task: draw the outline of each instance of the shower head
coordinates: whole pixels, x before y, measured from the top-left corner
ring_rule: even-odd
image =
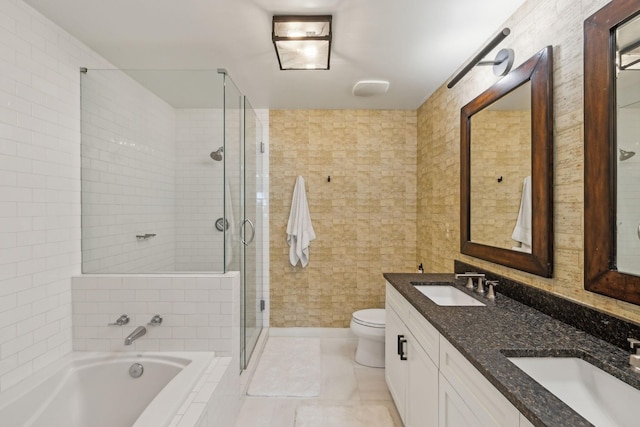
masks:
[[[635,154],[636,153],[632,151],[628,151],[621,149],[619,149],[620,153],[619,158],[620,161],[624,161],[634,156]]]
[[[224,148],[222,146],[217,150],[215,151],[210,153],[210,157],[214,160],[217,161],[221,161],[223,157],[222,154],[224,152]]]

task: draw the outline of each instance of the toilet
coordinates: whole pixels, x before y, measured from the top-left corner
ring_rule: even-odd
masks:
[[[359,338],[355,357],[355,361],[359,364],[370,367],[384,368],[385,364],[385,309],[365,309],[353,312],[350,327],[351,331]]]

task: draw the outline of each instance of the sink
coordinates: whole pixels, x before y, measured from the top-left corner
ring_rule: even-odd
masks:
[[[636,410],[640,405],[640,390],[634,388],[620,380],[582,359],[573,357],[509,357],[508,359],[549,391],[590,422],[596,426],[627,426],[638,425]]]
[[[438,305],[443,306],[485,306],[485,304],[469,295],[452,286],[432,285],[425,285],[423,286],[417,285],[414,287]]]

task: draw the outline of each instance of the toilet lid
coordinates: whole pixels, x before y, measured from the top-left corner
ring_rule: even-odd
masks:
[[[385,328],[385,309],[365,309],[354,312],[352,316],[354,321],[362,325],[377,328]]]

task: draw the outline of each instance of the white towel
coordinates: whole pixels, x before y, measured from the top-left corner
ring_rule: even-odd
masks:
[[[286,232],[287,234],[287,241],[290,246],[290,262],[292,266],[296,266],[299,260],[303,269],[309,263],[309,245],[316,237],[311,221],[306,195],[304,180],[302,176],[298,176],[296,182],[293,193],[291,208]]]
[[[531,176],[524,177],[520,207],[516,224],[512,234],[512,239],[520,243],[519,246],[512,247],[513,250],[517,250],[523,252],[531,253],[532,237],[532,204],[531,181]]]

